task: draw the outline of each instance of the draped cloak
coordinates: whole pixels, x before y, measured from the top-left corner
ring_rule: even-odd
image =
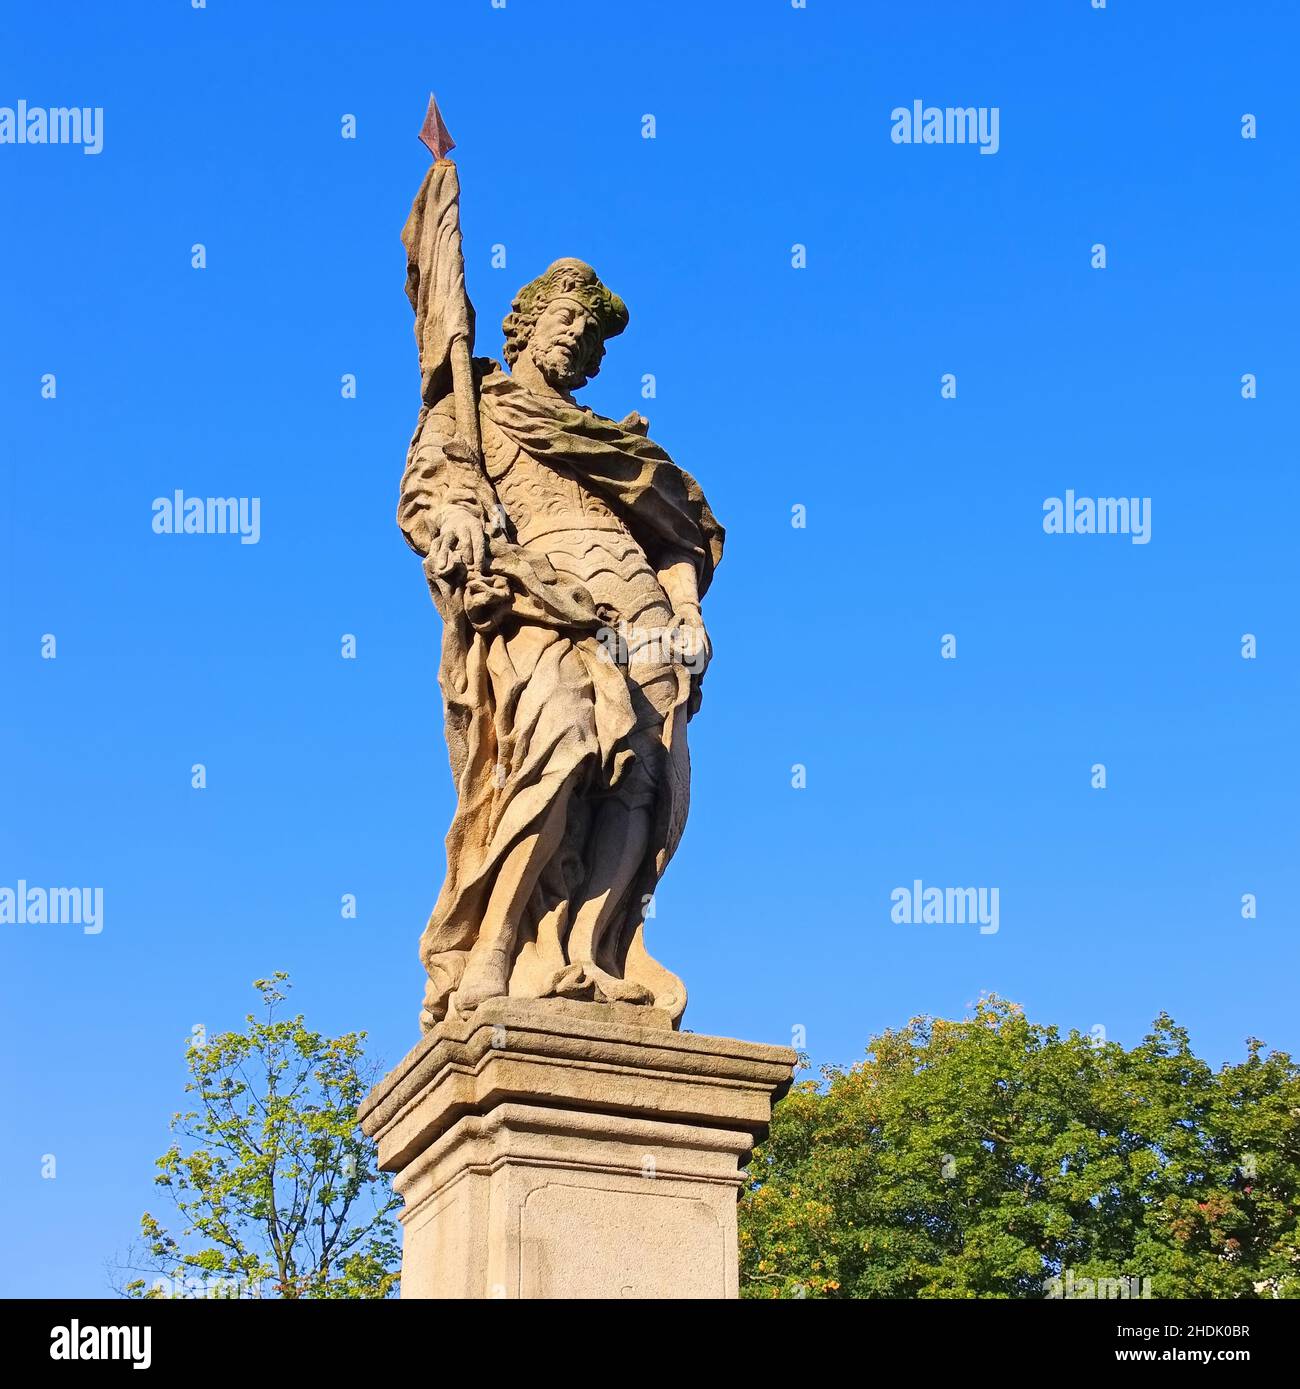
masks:
[[[515,932],[511,995],[543,996],[570,962],[565,951],[570,905],[584,880],[582,804],[618,786],[634,753],[626,741],[636,725],[628,669],[611,660],[597,635],[605,625],[584,588],[514,542],[486,474],[448,459],[425,438],[426,407],[412,441],[398,518],[410,539],[412,517],[453,499],[478,511],[490,531],[490,578],[457,583],[424,568],[444,625],[440,673],[457,807],[447,837],[447,876],[421,939],[420,953],[429,975],[424,1024],[443,1018],[485,917],[500,873],[520,873],[517,848],[538,832],[558,797],[568,797],[570,827],[559,850],[549,855]],[[482,432],[494,429],[538,462],[566,470],[615,511],[655,568],[687,557],[694,563],[701,598],[722,555],[724,535],[697,482],[645,435],[576,405],[533,394],[488,359],[474,359]],[[644,986],[677,1023],[686,1004],[681,981],[650,957],[643,942],[643,907],[680,839],[690,795],[685,723],[699,701],[698,678],[679,665],[677,696],[661,728],[664,750],[647,850],[610,931],[623,978]]]

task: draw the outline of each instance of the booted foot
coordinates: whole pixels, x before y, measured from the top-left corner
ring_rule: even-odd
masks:
[[[643,986],[614,976],[590,961],[573,963],[557,974],[548,991],[558,997],[605,1003],[620,1002],[641,1005],[653,1004],[654,996]]]
[[[478,960],[471,959],[456,990],[451,996],[450,1003],[458,1015],[465,1015],[473,1011],[482,1003],[489,999],[506,995],[508,991],[510,961],[505,951],[495,951]]]

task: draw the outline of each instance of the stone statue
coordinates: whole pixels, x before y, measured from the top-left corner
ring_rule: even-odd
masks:
[[[466,294],[453,144],[431,97],[421,137],[435,154],[403,232],[420,365],[422,404],[402,483],[398,522],[422,565],[444,628],[440,673],[457,806],[447,838],[447,876],[420,942],[428,980],[421,1022],[427,1034],[367,1096],[357,1116],[403,1201],[402,1298],[735,1298],[738,1294],[737,1196],[748,1180],[743,1167],[794,1072],[791,1049],[680,1031],[686,996],[682,982],[649,955],[643,936],[649,900],[682,834],[690,789],[686,734],[711,652],[699,606],[722,554],[723,535],[696,482],[651,441],[641,415],[611,421],[576,403],[573,395],[598,372],[608,340],[627,328],[627,307],[582,260],[559,260],[520,290],[505,321],[504,364],[473,356],[474,314]]]
[[[429,142],[437,155],[403,232],[422,368],[423,402],[403,478],[397,519],[409,544],[418,554],[444,627],[440,675],[457,806],[447,838],[447,877],[419,944],[428,979],[421,1024],[426,1029],[496,998],[559,998],[651,1007],[676,1027],[687,1002],[683,983],[649,955],[643,937],[647,905],[683,831],[689,796],[688,720],[697,709],[710,647],[699,605],[722,553],[723,533],[696,482],[647,437],[647,421],[635,412],[617,423],[575,403],[574,393],[597,374],[608,341],[627,327],[628,309],[585,262],[562,259],[520,290],[504,323],[504,363],[470,356],[474,314],[464,293],[455,166],[443,156],[451,143],[439,119]]]

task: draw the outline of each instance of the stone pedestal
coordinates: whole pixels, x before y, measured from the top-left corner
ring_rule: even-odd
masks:
[[[736,1200],[749,1150],[766,1131],[772,1104],[789,1086],[796,1053],[786,1048],[672,1031],[667,1016],[648,1009],[547,1000],[497,999],[481,1005],[470,1018],[449,1020],[427,1035],[370,1094],[359,1112],[363,1129],[378,1144],[379,1166],[396,1174],[395,1187],[405,1201],[402,1297],[429,1298],[734,1298],[737,1294]]]

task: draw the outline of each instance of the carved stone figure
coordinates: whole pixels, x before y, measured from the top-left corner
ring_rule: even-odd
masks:
[[[398,519],[408,543],[418,553],[444,628],[440,675],[457,806],[447,838],[447,876],[419,944],[428,979],[421,1025],[468,1014],[489,998],[559,998],[653,1007],[676,1026],[687,1002],[683,983],[649,955],[643,938],[647,904],[682,834],[689,800],[688,720],[697,708],[710,646],[699,606],[722,554],[723,535],[697,483],[647,437],[647,421],[635,412],[615,423],[574,402],[574,393],[597,374],[607,343],[629,323],[626,306],[582,260],[562,259],[520,290],[504,323],[504,364],[468,355],[474,317],[464,293],[455,166],[441,157],[427,176],[405,230],[409,294],[416,311],[424,399],[403,478]]]
[[[444,156],[453,145],[431,96],[421,137],[435,155],[404,229],[423,398],[401,488],[398,523],[421,562],[444,628],[440,672],[457,806],[447,838],[447,875],[420,942],[428,979],[421,1022],[427,1034],[368,1095],[357,1116],[403,1201],[402,1298],[735,1298],[738,1294],[737,1195],[748,1179],[743,1168],[798,1060],[790,1049],[677,1030],[687,998],[682,983],[646,951],[646,906],[683,832],[691,781],[686,736],[711,650],[699,607],[722,552],[723,534],[695,481],[650,440],[640,414],[615,422],[577,404],[573,395],[598,372],[607,341],[627,328],[627,308],[582,260],[560,260],[520,290],[505,321],[504,363],[472,357],[474,315],[465,291],[456,166]]]

